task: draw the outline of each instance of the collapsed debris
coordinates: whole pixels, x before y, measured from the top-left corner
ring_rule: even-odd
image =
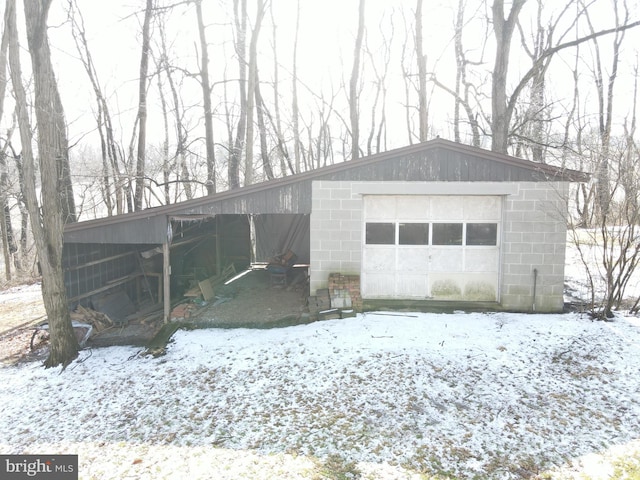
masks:
[[[94,335],[114,326],[114,323],[107,314],[88,308],[78,305],[75,311],[70,313],[72,321],[81,322],[86,324],[90,324],[93,328]]]

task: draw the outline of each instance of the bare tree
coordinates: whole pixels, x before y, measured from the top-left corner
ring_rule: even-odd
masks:
[[[422,10],[423,4],[423,0],[417,0],[415,15],[415,42],[416,58],[418,70],[418,101],[419,131],[419,141],[424,143],[428,138],[428,112],[427,89],[427,81],[426,56],[423,50],[423,14]]]
[[[494,31],[496,38],[496,56],[494,68],[492,72],[492,113],[491,118],[492,150],[505,153],[508,149],[511,123],[516,106],[522,92],[531,81],[558,52],[604,36],[614,34],[618,39],[626,30],[640,26],[640,21],[628,22],[628,16],[623,23],[617,21],[616,27],[592,32],[569,41],[564,42],[560,41],[554,45],[550,45],[540,52],[530,68],[523,74],[510,95],[507,94],[506,85],[512,36],[520,11],[527,0],[514,0],[511,4],[511,9],[507,18],[504,17],[504,0],[494,0],[492,11],[493,15]],[[565,8],[563,12],[569,11]]]
[[[193,192],[191,184],[191,176],[188,169],[186,160],[187,148],[187,131],[184,121],[184,109],[181,102],[180,96],[174,75],[176,69],[171,66],[169,61],[164,22],[159,22],[160,50],[160,64],[158,70],[164,73],[167,81],[173,106],[172,110],[173,112],[176,141],[175,154],[172,158],[174,159],[174,165],[171,165],[168,150],[168,124],[165,126],[167,142],[167,166],[165,170],[165,189],[168,189],[170,184],[169,173],[175,166],[176,176],[184,189],[184,193],[187,199],[193,198]],[[216,176],[211,177],[214,166],[207,161],[207,170],[208,174],[206,183],[207,187],[207,192],[210,193],[211,186],[209,181]],[[175,195],[175,201],[178,201],[180,189],[176,188]],[[208,128],[205,121],[205,139],[206,139]],[[165,102],[163,94],[161,92],[161,101]],[[209,96],[209,108],[211,107],[210,98]],[[209,141],[205,140],[205,145]],[[207,159],[209,154],[207,149]],[[207,83],[208,85],[208,73],[207,76]],[[169,108],[164,105],[163,108]],[[213,136],[212,130],[210,135]]]
[[[511,9],[505,19],[504,0],[494,0],[492,8],[492,17],[496,42],[496,49],[495,60],[492,75],[492,93],[491,97],[492,107],[491,127],[492,135],[492,150],[506,153],[507,149],[510,118],[507,111],[507,78],[512,38],[518,16],[527,0],[514,0],[511,4]]]
[[[75,0],[69,0],[68,6],[69,16],[72,28],[72,33],[80,59],[91,83],[97,106],[97,130],[99,135],[103,166],[102,187],[103,196],[108,214],[112,216],[115,199],[115,213],[120,214],[124,213],[124,193],[123,188],[125,181],[120,165],[123,161],[120,149],[116,141],[112,118],[107,100],[99,80],[93,57],[89,48],[83,16],[77,5]]]
[[[142,30],[142,49],[139,76],[138,101],[138,112],[136,121],[138,126],[138,134],[135,175],[134,209],[137,211],[143,209],[143,197],[145,173],[146,151],[146,123],[148,110],[147,105],[148,67],[150,52],[150,27],[154,4],[154,0],[146,0],[146,4]]]
[[[594,76],[598,99],[598,130],[600,138],[600,154],[595,173],[596,183],[596,207],[600,215],[606,218],[611,198],[609,191],[610,187],[610,175],[609,154],[613,113],[613,103],[615,82],[617,77],[619,62],[619,52],[624,38],[625,30],[615,31],[612,43],[613,52],[606,87],[604,81],[601,55],[597,37],[593,39],[595,58]],[[617,27],[621,25],[618,2],[614,2],[614,12]],[[586,16],[592,36],[595,32],[588,11]],[[629,15],[625,1],[625,13],[622,24],[627,24]]]
[[[354,50],[354,54],[352,67],[349,84],[349,104],[351,137],[351,159],[354,160],[358,159],[360,155],[360,150],[359,143],[360,139],[359,116],[359,91],[358,87],[360,79],[360,65],[365,26],[365,0],[359,0],[358,19],[358,26]]]
[[[59,192],[59,156],[66,156],[66,132],[64,128],[64,116],[51,63],[46,23],[51,0],[25,0],[24,4],[27,27],[27,36],[34,77],[35,93],[35,110],[37,123],[42,195],[42,206],[38,204],[35,182],[35,164],[31,144],[31,126],[26,108],[27,104],[26,93],[22,84],[16,18],[15,0],[7,0],[5,14],[5,24],[10,33],[9,53],[13,88],[15,93],[21,142],[27,205],[29,209],[32,229],[38,252],[42,274],[42,290],[44,303],[48,318],[50,335],[50,352],[44,366],[51,367],[61,365],[66,366],[76,357],[79,346],[71,325],[63,274],[62,261],[63,228],[66,208]]]
[[[4,258],[5,272],[5,278],[11,281],[11,256],[17,252],[17,246],[14,239],[10,210],[7,195],[9,188],[6,151],[11,138],[7,138],[4,145],[0,150],[0,233]],[[7,29],[5,28],[2,35],[2,39],[0,45],[0,119],[2,119],[4,112],[4,102],[7,84],[7,57],[9,38]]]
[[[238,63],[239,75],[238,80],[239,84],[240,110],[238,118],[236,131],[235,140],[231,139],[231,149],[228,162],[228,180],[230,189],[240,188],[240,166],[243,153],[245,149],[247,122],[247,88],[246,84],[247,78],[246,44],[247,28],[247,15],[246,0],[234,0],[235,38],[235,50]]]
[[[255,93],[258,77],[258,66],[257,45],[261,27],[265,12],[265,5],[264,0],[257,0],[257,11],[255,20],[251,35],[249,50],[248,75],[246,111],[246,147],[245,161],[244,184],[249,185],[253,183],[254,179],[253,151],[254,143],[254,123],[253,119],[256,101],[256,97]]]
[[[280,71],[277,42],[277,25],[274,18],[273,6],[274,2],[270,2],[269,6],[272,26],[272,41],[273,63],[273,85],[274,109],[275,121],[271,116],[265,106],[264,112],[269,118],[276,139],[277,147],[276,151],[277,155],[280,160],[280,171],[281,175],[287,175],[287,162],[290,163],[289,155],[282,131],[282,126],[280,110],[279,79],[279,69]],[[295,61],[297,48],[297,32],[294,41],[294,59],[293,76],[294,80],[292,88],[292,102],[297,96],[297,87],[295,78],[296,72],[296,65]],[[299,0],[296,4],[297,11],[296,18],[296,32],[298,31],[299,25]]]
[[[215,155],[213,125],[213,121],[212,117],[213,113],[211,99],[211,84],[209,78],[209,62],[208,45],[202,11],[202,0],[195,0],[201,56],[200,59],[200,82],[202,90],[205,127],[205,140],[207,175],[207,192],[210,196],[216,192],[216,174]]]
[[[265,174],[268,180],[271,180],[275,178],[271,163],[267,142],[267,130],[265,120],[266,105],[261,94],[259,77],[256,72],[255,96],[256,104],[257,125],[258,125],[260,148],[260,154],[262,161],[262,166]]]
[[[298,51],[300,20],[300,3],[299,0],[296,3],[296,18],[293,51],[292,93],[292,120],[294,151],[294,157],[295,173],[300,173],[301,153],[300,122],[300,115],[298,99]]]
[[[393,25],[393,17],[392,15],[389,23],[392,27],[390,38],[386,38],[385,29],[382,25],[387,23],[385,17],[381,18],[380,25],[380,29],[383,33],[382,60],[381,59],[382,66],[380,70],[377,66],[374,55],[367,44],[366,51],[371,63],[375,78],[375,91],[374,100],[371,106],[371,125],[369,134],[367,140],[367,154],[379,153],[383,147],[383,136],[386,132],[386,104],[388,87],[387,82],[387,77],[391,61],[392,43],[394,32]],[[379,105],[380,102],[380,120],[376,125],[376,116]],[[375,138],[375,148],[373,146]]]
[[[640,184],[640,152],[634,142],[628,143],[627,137],[616,138],[616,145],[610,145],[609,160],[612,167],[609,193],[608,210],[599,216],[595,228],[582,229],[576,226],[570,230],[572,234],[572,243],[576,246],[586,272],[590,293],[589,309],[596,318],[605,319],[612,317],[614,311],[622,307],[627,296],[627,288],[640,262],[640,244],[637,240],[640,233],[640,212],[636,195],[625,195],[624,190],[628,188],[636,192]],[[637,310],[640,298],[632,308]]]

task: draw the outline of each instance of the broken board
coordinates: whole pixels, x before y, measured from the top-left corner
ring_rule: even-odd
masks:
[[[134,313],[136,310],[135,306],[126,293],[122,290],[116,290],[111,292],[93,296],[91,302],[94,310],[105,314],[115,323],[127,323],[127,317]]]
[[[211,277],[210,279],[206,279],[202,281],[198,282],[199,287],[202,293],[203,298],[205,301],[209,301],[214,298],[215,294],[214,293],[213,283]]]

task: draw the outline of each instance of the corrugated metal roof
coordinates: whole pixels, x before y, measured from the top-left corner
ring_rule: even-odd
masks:
[[[550,165],[537,163],[437,138],[430,141],[362,158],[328,166],[302,173],[247,186],[241,188],[164,206],[155,207],[136,212],[69,224],[65,226],[66,237],[74,237],[73,233],[108,226],[134,222],[143,222],[152,217],[178,215],[201,210],[208,205],[235,200],[241,201],[243,197],[250,197],[267,190],[278,189],[299,183],[304,183],[316,179],[331,177],[334,179],[344,172],[390,161],[404,157],[439,149],[489,161],[508,167],[534,172],[544,179],[577,182],[583,182],[589,180],[589,175],[583,172],[555,167]]]

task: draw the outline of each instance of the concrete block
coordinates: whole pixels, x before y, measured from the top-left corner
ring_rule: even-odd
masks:
[[[314,182],[312,188],[312,192],[313,198],[320,201],[326,199],[330,199],[331,197],[331,189],[325,188],[316,184],[319,182]]]
[[[335,188],[330,191],[332,192],[331,193],[330,198],[342,200],[343,199],[351,199],[351,190],[346,188]]]
[[[544,263],[544,255],[542,254],[533,253],[529,254],[523,254],[521,259],[522,263],[523,264],[527,264],[532,266],[532,269],[536,266]]]
[[[510,226],[510,230],[516,232],[527,233],[531,233],[534,231],[534,227],[535,223],[533,222],[525,221],[523,222],[511,222]]]
[[[341,250],[335,250],[330,252],[330,259],[336,261],[350,261],[351,259],[351,254],[349,251]]]
[[[341,201],[337,199],[322,199],[320,202],[320,209],[323,210],[328,210],[332,211],[339,210],[342,208],[341,203]]]
[[[533,247],[531,243],[511,243],[509,246],[509,253],[530,253],[533,251]]]
[[[521,260],[522,254],[518,253],[506,253],[504,254],[503,255],[503,261],[505,265],[518,265],[522,263]]]
[[[519,295],[523,296],[532,295],[532,283],[531,281],[531,286],[517,285],[509,285],[507,289],[507,293],[510,295]]]
[[[512,274],[526,276],[530,275],[532,279],[534,266],[524,263],[526,264],[510,264],[505,267],[507,273]]]
[[[337,209],[330,212],[330,216],[331,220],[335,221],[346,220],[351,220],[351,212],[348,210]]]
[[[546,200],[547,198],[547,188],[540,190],[539,190],[535,188],[533,189],[524,189],[524,198],[527,200]]]

